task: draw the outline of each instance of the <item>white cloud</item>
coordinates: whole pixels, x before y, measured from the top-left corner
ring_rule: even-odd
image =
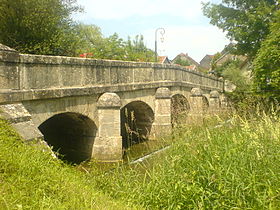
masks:
[[[86,13],[81,17],[82,19],[86,17],[88,18],[101,19],[124,19],[136,15],[144,17],[149,17],[155,15],[169,15],[174,16],[181,17],[186,19],[195,18],[201,15],[201,0],[140,0],[142,1],[136,0],[78,0],[78,4],[83,5]]]
[[[166,27],[165,30],[166,31],[164,44],[163,42],[162,44],[158,38],[158,44],[159,54],[164,55],[168,55],[172,59],[180,53],[187,53],[194,59],[199,62],[206,54],[213,54],[217,52],[222,50],[229,42],[229,40],[225,38],[225,34],[214,26],[176,26]],[[151,40],[154,40],[154,30],[147,30],[144,34],[145,39],[148,40],[147,44],[150,48],[154,49],[154,42]]]

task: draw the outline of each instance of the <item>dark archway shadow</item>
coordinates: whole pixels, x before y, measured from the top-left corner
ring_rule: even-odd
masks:
[[[135,101],[128,104],[121,109],[121,132],[122,138],[123,148],[127,148],[135,144],[140,143],[148,139],[152,126],[154,119],[154,113],[150,106],[147,104],[141,101]]]
[[[187,117],[190,110],[190,105],[186,97],[180,94],[175,94],[177,95],[173,95],[171,99],[171,118],[172,126],[175,127],[176,125],[185,124],[187,121]]]
[[[39,129],[42,133],[47,144],[51,146],[53,151],[58,152],[60,158],[68,162],[73,163],[80,163],[91,158],[93,145],[97,130],[97,127],[93,121],[89,117],[76,113],[71,112],[68,112],[55,115],[44,122],[39,126]]]

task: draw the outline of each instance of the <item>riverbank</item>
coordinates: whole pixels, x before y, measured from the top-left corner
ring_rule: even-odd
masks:
[[[121,209],[142,209],[136,206],[132,207],[121,201],[112,198],[93,188],[92,182],[85,173],[78,171],[75,167],[67,165],[61,161],[53,158],[49,153],[28,145],[23,144],[19,136],[11,128],[6,122],[0,119],[0,209],[55,209],[53,210],[62,209],[84,210],[87,209]]]
[[[253,209],[280,209],[280,119],[275,115],[270,116],[262,115],[244,119],[243,117],[235,116],[221,126],[213,126],[219,123],[219,119],[196,126],[183,127],[177,130],[172,138],[173,142],[169,149],[164,151],[136,164],[118,166],[117,169],[98,173],[92,168],[90,173],[79,172],[76,167],[67,165],[60,161],[53,158],[47,153],[21,143],[18,136],[4,121],[0,119],[0,209],[142,209]]]
[[[219,126],[212,126],[218,122],[207,123],[202,126],[185,127],[178,130],[174,137],[174,143],[170,148],[147,162],[139,163],[137,167],[121,167],[117,170],[98,176],[99,189],[115,198],[121,198],[129,203],[141,205],[148,209],[271,209],[280,209],[280,122],[277,116],[260,115],[247,119],[237,116]]]

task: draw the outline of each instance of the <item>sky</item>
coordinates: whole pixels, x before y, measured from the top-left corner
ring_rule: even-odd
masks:
[[[181,53],[186,53],[198,62],[207,54],[214,54],[222,50],[229,42],[224,33],[216,27],[211,25],[210,21],[207,17],[203,16],[201,0],[77,0],[77,3],[84,8],[84,13],[74,15],[74,19],[85,24],[93,24],[100,27],[103,35],[107,37],[116,32],[122,38],[127,40],[128,36],[133,37],[140,34],[144,36],[144,41],[147,47],[154,50],[156,33],[157,32],[158,55],[168,56],[171,60],[177,55]],[[218,3],[222,0],[209,0],[210,2]],[[163,35],[158,28],[164,28],[165,33]]]

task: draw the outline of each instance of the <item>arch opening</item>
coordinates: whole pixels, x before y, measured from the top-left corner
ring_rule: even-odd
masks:
[[[128,104],[121,109],[121,132],[122,138],[123,148],[127,148],[135,144],[148,140],[154,119],[154,113],[150,106],[145,103],[141,101],[135,101]]]
[[[171,99],[171,118],[172,126],[174,127],[180,124],[185,124],[187,121],[187,117],[190,110],[190,105],[186,97],[180,94],[175,94],[177,95],[173,95]]]
[[[97,127],[93,121],[89,117],[76,113],[70,112],[55,115],[44,122],[38,127],[42,133],[47,144],[51,146],[53,151],[58,152],[59,156],[61,159],[71,163],[80,163],[91,158],[93,145],[97,130]]]

